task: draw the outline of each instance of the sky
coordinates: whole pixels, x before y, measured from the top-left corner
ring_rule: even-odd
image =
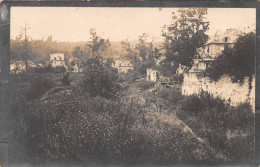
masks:
[[[26,23],[28,26],[27,35],[32,39],[45,39],[52,34],[53,40],[70,42],[89,41],[90,37],[89,33],[91,28],[95,28],[98,35],[111,41],[118,41],[127,40],[132,41],[137,40],[139,36],[145,33],[148,35],[148,40],[160,41],[164,40],[161,35],[163,26],[171,24],[172,12],[177,13],[178,8],[130,8],[115,7],[117,8],[109,7],[11,7],[11,39],[13,39],[21,33]],[[256,19],[256,10],[253,8],[208,8],[208,14],[206,15],[207,19],[210,23],[208,34],[211,35],[217,30],[224,30],[230,28],[236,28],[247,31],[247,27],[254,25],[255,27]]]

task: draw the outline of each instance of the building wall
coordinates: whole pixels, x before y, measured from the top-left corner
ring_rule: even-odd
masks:
[[[223,44],[208,44],[206,48],[209,55],[210,54],[212,58],[213,56],[213,58],[219,55],[224,51],[225,45]]]
[[[182,94],[185,95],[199,94],[202,90],[206,91],[213,95],[214,97],[218,97],[228,102],[233,106],[236,106],[240,104],[240,103],[249,102],[253,108],[254,110],[255,102],[255,77],[253,77],[252,85],[252,89],[250,91],[249,86],[249,79],[247,78],[245,79],[243,84],[236,83],[232,83],[232,82],[230,78],[226,76],[221,78],[219,81],[215,82],[210,79],[206,77],[198,77],[196,73],[186,73],[188,74],[184,74],[184,78],[182,86]]]

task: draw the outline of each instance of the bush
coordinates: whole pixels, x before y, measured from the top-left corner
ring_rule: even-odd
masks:
[[[182,83],[184,78],[183,75],[184,74],[175,74],[170,78],[179,83]]]
[[[68,73],[62,76],[64,77],[61,79],[61,83],[66,86],[70,86],[70,84],[72,80],[72,79],[69,78],[69,74],[71,73]]]
[[[154,87],[155,83],[153,82],[147,81],[146,80],[138,82],[137,86],[139,87],[144,91],[150,88]]]
[[[65,72],[66,72],[66,68],[63,66],[57,66],[59,67],[52,68],[52,72],[60,73]]]
[[[54,84],[53,81],[46,79],[40,78],[35,79],[31,80],[31,86],[27,92],[26,95],[27,99],[30,100],[34,99],[39,97],[52,88]]]
[[[197,135],[203,138],[207,139],[210,145],[226,154],[227,159],[238,160],[242,159],[247,160],[252,159],[252,141],[253,143],[252,136],[254,132],[254,116],[251,108],[249,104],[242,104],[236,107],[232,107],[224,103],[224,101],[218,98],[215,98],[211,95],[206,92],[201,92],[201,94],[188,96],[179,102],[180,108],[177,112],[177,116],[182,119],[185,123],[189,125]],[[229,138],[228,132],[236,132],[235,135],[236,137]],[[241,145],[241,143],[251,143],[246,145]],[[244,154],[243,152],[247,152],[249,154]]]
[[[37,67],[33,70],[37,73],[46,73],[54,71],[53,70],[51,65],[47,65],[49,66],[41,67]]]
[[[53,67],[49,64],[48,66],[42,67],[37,67],[33,69],[35,71],[33,72],[40,73],[44,73],[53,72],[57,73],[66,72],[66,68],[62,66],[54,67]]]
[[[86,92],[92,97],[99,96],[107,98],[111,98],[115,97],[117,92],[120,90],[120,86],[118,83],[118,76],[115,70],[111,67],[107,66],[103,63],[101,59],[97,58],[92,58],[94,59],[89,59],[86,64],[87,68],[85,72],[85,75],[81,83],[81,86],[85,92]]]

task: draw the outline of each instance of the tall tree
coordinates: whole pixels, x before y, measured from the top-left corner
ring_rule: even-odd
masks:
[[[96,56],[100,57],[102,52],[108,49],[111,45],[110,41],[108,39],[106,40],[98,36],[95,29],[91,29],[90,32],[91,38],[92,42],[86,45],[91,49],[91,58],[96,57]]]
[[[164,27],[162,36],[165,38],[164,45],[166,61],[169,63],[165,63],[167,69],[172,71],[174,74],[176,69],[176,64],[181,64],[191,68],[192,64],[192,59],[193,59],[197,49],[203,47],[206,43],[209,37],[205,33],[209,28],[209,22],[204,20],[206,20],[205,16],[207,13],[207,8],[190,8],[188,9],[179,9],[177,14],[173,13],[172,19],[172,23],[169,25]]]
[[[139,37],[138,43],[136,44],[134,48],[131,47],[129,42],[127,41],[122,41],[121,43],[123,47],[123,48],[126,52],[125,57],[129,58],[131,61],[134,67],[134,69],[142,75],[145,75],[146,73],[146,69],[151,67],[155,67],[155,61],[159,54],[159,50],[156,48],[154,46],[152,42],[147,42],[146,37],[147,37],[145,33],[140,36]]]

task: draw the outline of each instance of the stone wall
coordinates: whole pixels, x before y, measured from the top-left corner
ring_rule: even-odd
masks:
[[[243,84],[236,83],[232,83],[231,79],[229,77],[225,76],[216,82],[215,82],[210,79],[206,77],[200,76],[199,77],[197,73],[187,73],[185,74],[184,75],[184,79],[182,85],[182,94],[185,95],[199,94],[202,90],[206,91],[213,95],[214,97],[218,97],[230,103],[232,106],[236,106],[242,103],[246,102],[250,103],[254,111],[255,103],[255,77],[253,77],[253,79],[251,83],[253,89],[249,89],[249,79],[247,78],[246,77]]]

